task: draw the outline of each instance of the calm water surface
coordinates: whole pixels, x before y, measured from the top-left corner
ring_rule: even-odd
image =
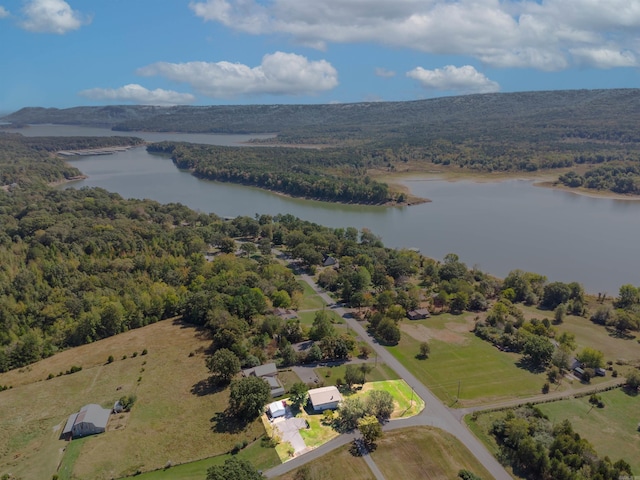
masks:
[[[287,213],[331,227],[369,228],[391,247],[415,247],[435,259],[454,251],[465,262],[502,277],[515,268],[542,273],[552,280],[581,282],[589,292],[615,294],[623,283],[640,284],[640,202],[593,198],[533,186],[529,181],[511,180],[498,183],[451,182],[435,180],[406,182],[414,193],[432,199],[431,203],[408,207],[387,208],[354,206],[293,199],[252,188],[197,179],[188,173],[179,171],[169,158],[148,154],[143,147],[110,156],[87,157],[70,162],[90,177],[73,185],[76,189],[85,186],[104,188],[130,198],[148,198],[163,202],[179,202],[199,210],[226,216]],[[151,141],[167,139],[235,146],[251,137],[242,135],[196,135],[130,132],[125,135],[139,136]],[[109,130],[59,126],[37,126],[20,131],[26,135],[113,135]]]

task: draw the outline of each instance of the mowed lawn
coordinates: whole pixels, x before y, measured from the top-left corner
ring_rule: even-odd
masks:
[[[246,430],[236,433],[217,432],[212,418],[227,407],[228,391],[197,395],[197,386],[208,377],[202,352],[210,343],[193,328],[169,321],[164,321],[107,339],[64,352],[33,365],[21,372],[15,371],[0,375],[0,384],[13,385],[12,389],[0,393],[0,475],[9,472],[21,478],[51,478],[62,459],[67,478],[98,479],[115,478],[164,467],[169,461],[176,464],[227,453],[239,440],[253,441],[265,432],[260,422],[251,423]],[[136,394],[137,400],[132,412],[114,420],[113,415],[106,433],[83,440],[80,450],[71,447],[70,458],[61,459],[67,443],[58,439],[67,417],[87,403],[96,403],[109,408],[121,395]],[[46,380],[47,374],[68,370],[72,365],[83,366],[83,371]],[[114,355],[115,362],[107,364],[108,355]],[[121,428],[113,429],[119,420]],[[140,355],[145,348],[149,354]],[[275,451],[272,462],[277,463]]]
[[[305,466],[299,468],[277,478],[280,480],[294,480],[297,478],[304,478],[328,480],[338,479],[359,480],[375,480],[375,476],[371,472],[362,457],[354,457],[349,451],[349,445],[339,448],[309,463]],[[304,468],[309,474],[305,477],[297,477],[298,472]]]
[[[382,362],[376,362],[369,358],[366,364],[371,368],[370,372],[366,374],[365,380],[368,382],[374,382],[386,380],[394,380],[399,378],[396,372]],[[340,379],[344,384],[344,380],[346,371],[346,365],[335,365],[315,368],[314,370],[319,379],[323,382],[325,386],[336,385],[337,380]],[[354,364],[357,367],[361,364]]]
[[[428,359],[416,359],[421,341],[427,338],[417,339],[403,330],[400,343],[393,347],[388,347],[390,352],[424,384],[446,404],[453,406],[460,391],[459,399],[455,406],[464,407],[482,404],[488,404],[511,398],[522,398],[540,393],[546,378],[544,374],[535,374],[518,367],[515,363],[521,358],[518,354],[501,352],[489,343],[478,338],[471,332],[452,331],[447,332],[445,327],[439,328],[437,321],[430,324],[431,333],[442,339],[428,338],[431,351]],[[429,319],[411,324],[425,324]],[[441,325],[446,322],[439,320]],[[452,341],[446,341],[449,336]]]
[[[631,466],[633,471],[636,475],[640,474],[640,433],[637,426],[640,421],[640,396],[630,396],[621,389],[616,389],[599,394],[605,404],[604,408],[592,408],[588,401],[589,397],[584,397],[537,405],[554,423],[567,419],[572,423],[574,430],[591,443],[601,457],[608,455],[614,462],[623,457]]]
[[[442,430],[430,427],[412,427],[383,433],[383,438],[377,441],[377,449],[370,455],[386,479],[407,479],[446,480],[455,479],[460,469],[467,469],[484,479],[493,478],[468,450],[453,436]]]
[[[327,304],[311,287],[308,283],[300,279],[298,282],[303,289],[303,297],[298,306],[298,310],[315,310],[320,309]]]

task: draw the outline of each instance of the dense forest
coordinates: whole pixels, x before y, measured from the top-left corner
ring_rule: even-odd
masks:
[[[372,180],[367,175],[367,166],[372,164],[352,149],[316,149],[261,147],[242,148],[163,142],[147,146],[148,151],[170,154],[178,168],[191,170],[196,176],[207,179],[251,185],[287,194],[293,196],[338,202],[368,204],[382,204],[396,201],[404,202],[404,195],[391,194],[386,184]]]

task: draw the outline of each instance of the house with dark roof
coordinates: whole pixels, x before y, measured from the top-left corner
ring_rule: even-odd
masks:
[[[297,319],[298,317],[297,313],[293,310],[281,308],[276,308],[273,310],[273,314],[283,319],[284,320]]]
[[[109,409],[105,409],[96,404],[88,404],[81,408],[79,412],[70,415],[66,423],[62,433],[63,437],[71,439],[105,432],[106,428],[111,412]]]
[[[407,312],[407,317],[411,320],[416,320],[425,319],[429,317],[430,315],[429,310],[426,308],[421,308]]]

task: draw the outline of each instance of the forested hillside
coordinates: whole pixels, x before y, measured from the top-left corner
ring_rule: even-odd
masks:
[[[240,148],[165,142],[149,145],[147,151],[170,154],[177,168],[192,170],[195,175],[201,178],[251,185],[299,197],[338,202],[366,204],[382,204],[405,200],[404,194],[391,194],[387,185],[371,179],[367,174],[367,169],[374,165],[381,166],[381,162],[374,163],[373,159],[365,157],[362,153],[351,148],[333,149],[312,149],[265,147]]]

